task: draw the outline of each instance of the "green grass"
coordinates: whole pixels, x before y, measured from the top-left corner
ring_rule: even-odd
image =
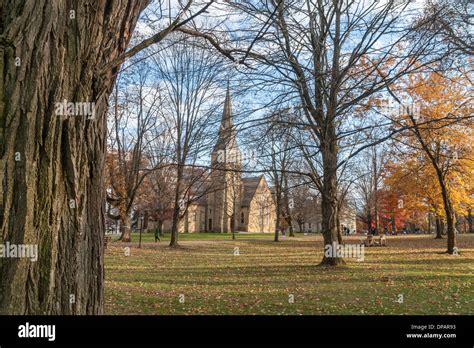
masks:
[[[347,266],[335,268],[317,267],[322,257],[322,238],[317,235],[299,236],[274,243],[271,234],[247,235],[238,235],[236,241],[231,240],[228,234],[180,234],[182,249],[169,249],[166,242],[152,243],[153,235],[146,235],[142,249],[137,248],[137,239],[134,234],[132,244],[112,243],[106,253],[106,314],[474,314],[474,235],[460,235],[458,243],[461,251],[461,256],[452,256],[445,254],[446,240],[436,240],[427,235],[389,237],[387,248],[365,248],[365,261],[359,262],[347,258]],[[347,244],[357,243],[361,237],[348,237]],[[124,246],[130,246],[130,256],[124,256]],[[183,293],[185,303],[179,303],[179,297]],[[398,296],[403,295],[403,303],[397,303]],[[294,303],[289,303],[289,295],[294,295]],[[240,255],[233,255],[238,246]]]

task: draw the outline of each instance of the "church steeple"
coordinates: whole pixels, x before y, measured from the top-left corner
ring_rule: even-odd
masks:
[[[232,113],[232,109],[230,91],[229,83],[228,82],[223,112],[220,129],[220,132],[223,131],[233,128]]]
[[[236,131],[233,123],[232,106],[230,90],[229,84],[228,83],[221,122],[218,133],[218,139],[211,156],[213,162],[226,163],[232,163],[235,165],[240,165],[240,151],[236,139]]]
[[[210,181],[214,190],[209,193],[208,198],[208,229],[212,231],[223,232],[228,232],[238,225],[240,214],[240,205],[242,188],[242,182],[240,170],[241,166],[241,153],[236,140],[236,131],[233,120],[230,88],[228,84],[223,107],[223,111],[220,126],[218,132],[218,138],[211,155],[211,176]]]

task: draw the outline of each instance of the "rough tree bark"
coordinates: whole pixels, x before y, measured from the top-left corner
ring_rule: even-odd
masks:
[[[103,284],[104,188],[102,170],[104,165],[106,114],[107,100],[113,84],[116,69],[99,75],[96,69],[119,57],[126,48],[140,12],[148,4],[147,0],[125,1],[86,0],[76,1],[59,0],[47,1],[2,0],[0,4],[0,177],[2,197],[0,201],[0,243],[37,244],[39,255],[38,262],[31,262],[27,259],[0,259],[0,314],[97,314],[103,311]],[[95,119],[82,116],[67,117],[55,115],[55,104],[64,100],[71,102],[95,102]]]
[[[339,246],[338,231],[338,206],[337,183],[337,158],[338,154],[336,133],[334,125],[329,125],[326,132],[327,138],[321,145],[321,149],[323,165],[323,179],[321,211],[322,215],[322,228],[324,244],[326,246],[335,244]],[[320,265],[333,265],[345,264],[344,259],[335,255],[328,257],[325,255]]]

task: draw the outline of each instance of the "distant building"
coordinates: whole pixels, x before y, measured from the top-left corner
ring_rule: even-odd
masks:
[[[322,233],[322,221],[321,208],[319,203],[316,203],[315,206],[314,213],[310,214],[305,220],[305,221],[299,224],[295,221],[293,221],[294,230],[297,232],[314,233]],[[344,235],[344,228],[348,228],[350,234],[356,233],[356,212],[354,209],[347,207],[342,207],[339,218],[341,227],[341,231]]]

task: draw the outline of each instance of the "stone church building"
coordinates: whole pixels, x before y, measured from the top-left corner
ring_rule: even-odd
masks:
[[[276,206],[270,189],[264,176],[252,177],[243,177],[240,171],[242,164],[242,155],[236,139],[236,131],[233,121],[230,92],[228,88],[226,95],[220,128],[218,134],[218,139],[211,153],[211,173],[205,185],[205,194],[190,204],[179,225],[179,232],[233,232],[274,233],[276,224]],[[171,231],[171,220],[166,220],[163,227],[165,231]]]
[[[179,232],[193,233],[198,232],[231,232],[274,233],[276,226],[276,204],[271,190],[264,176],[250,177],[242,177],[242,155],[236,139],[236,131],[233,121],[230,92],[227,90],[221,122],[216,143],[211,153],[211,172],[206,174],[206,177],[192,185],[190,204],[179,223],[178,228]],[[296,232],[320,233],[322,228],[320,206],[316,201],[303,220],[293,219],[293,226]],[[354,210],[344,206],[340,218],[341,228],[347,227],[351,233],[355,233],[355,225],[356,219]],[[164,221],[163,228],[166,233],[171,231],[172,221],[169,219]],[[157,228],[155,221],[148,223],[148,229]]]

